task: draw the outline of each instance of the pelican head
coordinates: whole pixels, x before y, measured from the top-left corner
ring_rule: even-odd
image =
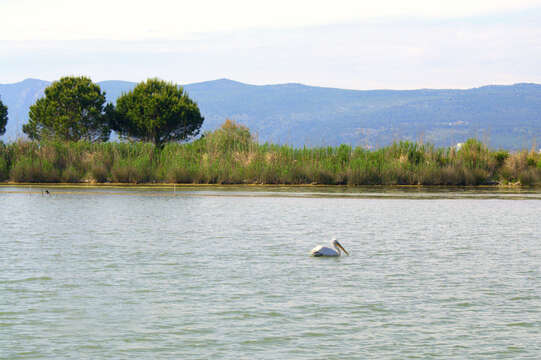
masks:
[[[336,238],[333,238],[332,240],[332,244],[336,249],[337,247],[339,248],[346,254],[349,256],[349,254],[347,250],[340,244]]]

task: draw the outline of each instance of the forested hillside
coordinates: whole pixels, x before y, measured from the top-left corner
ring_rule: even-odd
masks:
[[[535,142],[541,145],[541,84],[519,84],[507,86],[488,86],[465,90],[377,90],[361,91],[307,86],[299,84],[287,84],[256,86],[224,79],[185,85],[190,97],[197,101],[205,119],[202,130],[214,130],[227,118],[234,119],[250,128],[260,142],[268,141],[299,146],[337,145],[341,143],[375,148],[390,144],[396,140],[419,140],[441,146],[451,145],[476,136],[494,148],[502,147],[509,149],[528,148]],[[9,119],[6,133],[2,138],[5,142],[22,136],[22,126],[27,120],[29,106],[38,99],[49,82],[33,79],[29,79],[13,84],[0,84],[0,97],[9,110]],[[105,81],[98,83],[106,93],[109,101],[113,101],[123,92],[130,90],[136,83],[122,81]]]

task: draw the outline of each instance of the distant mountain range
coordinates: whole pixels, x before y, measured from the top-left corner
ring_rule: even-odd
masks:
[[[191,98],[197,101],[205,119],[203,130],[214,130],[228,117],[249,127],[261,142],[286,143],[295,146],[335,145],[345,143],[373,148],[386,145],[396,140],[420,140],[440,146],[449,146],[474,136],[485,141],[493,148],[503,147],[508,149],[529,148],[534,141],[541,145],[541,84],[518,84],[506,86],[487,86],[465,90],[374,90],[362,91],[308,86],[300,84],[285,84],[256,86],[225,79],[184,85]],[[35,79],[29,79],[13,84],[0,84],[0,97],[3,103],[8,106],[9,118],[6,134],[1,138],[5,141],[10,141],[22,136],[22,125],[27,122],[29,108],[43,93],[49,82]],[[134,87],[135,83],[123,81],[104,81],[98,83],[105,92],[109,101],[115,101],[118,96]]]

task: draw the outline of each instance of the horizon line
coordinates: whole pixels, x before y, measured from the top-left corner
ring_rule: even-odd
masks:
[[[435,88],[424,87],[399,89],[395,88],[375,88],[367,89],[343,88],[331,86],[319,85],[313,85],[295,82],[260,84],[254,84],[231,79],[225,77],[210,80],[198,81],[184,84],[180,84],[173,81],[176,85],[185,86],[197,85],[222,81],[226,81],[243,85],[260,87],[269,86],[274,86],[295,85],[308,87],[340,90],[353,91],[408,91],[431,90],[471,90],[489,87],[528,85],[536,85],[541,86],[541,83],[531,82],[522,82],[499,84],[487,84],[473,87],[453,88],[449,87]],[[51,83],[58,80],[44,80],[42,79],[29,77],[17,82],[4,83],[0,83],[0,86],[4,85],[6,86],[19,84],[28,81],[37,81]],[[118,79],[115,80],[109,79],[108,80],[92,81],[98,84],[105,82],[124,82],[136,84],[141,81],[122,80]],[[69,76],[86,76],[84,75],[66,75]]]

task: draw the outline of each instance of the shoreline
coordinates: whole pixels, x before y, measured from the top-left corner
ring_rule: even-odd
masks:
[[[317,185],[311,184],[305,185],[243,184],[239,185],[229,184],[225,185],[215,184],[134,184],[112,183],[100,184],[68,183],[0,183],[0,195],[20,194],[48,196],[77,195],[83,196],[106,195],[128,195],[170,197],[240,198],[283,198],[291,199],[296,198],[309,199],[313,198],[330,199],[345,199],[425,200],[436,200],[440,199],[453,200],[469,199],[484,200],[536,200],[541,201],[541,187],[525,187],[477,186],[457,186],[435,185],[423,186],[401,185],[372,185],[358,186],[336,185]]]
[[[541,186],[528,186],[517,184],[491,185],[415,185],[399,184],[385,185],[381,184],[373,185],[348,185],[326,184],[219,184],[213,183],[209,184],[199,183],[138,183],[98,183],[82,182],[76,183],[54,182],[55,183],[13,182],[0,182],[0,187],[34,187],[73,188],[89,188],[93,187],[98,188],[188,188],[192,187],[209,188],[244,188],[321,188],[338,189],[338,188],[351,189],[374,188],[372,189],[384,188],[407,189],[489,189],[497,190],[498,189],[515,189],[520,190],[533,189],[537,189],[541,190]]]

